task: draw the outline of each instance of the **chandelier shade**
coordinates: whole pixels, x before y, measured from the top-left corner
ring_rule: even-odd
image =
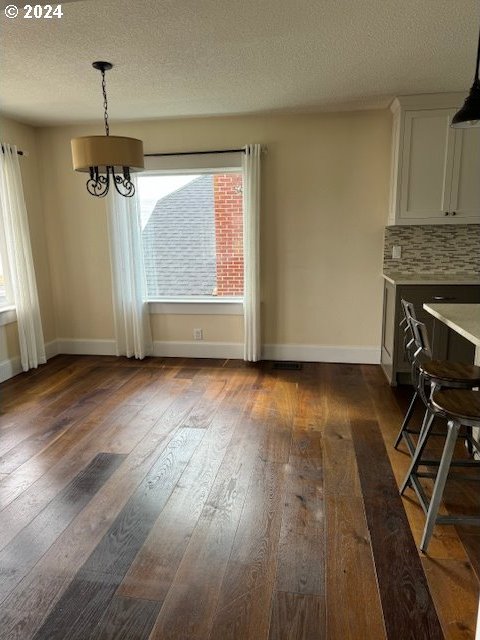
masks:
[[[124,167],[129,167],[131,173],[143,170],[144,166],[143,144],[141,140],[127,137],[111,135],[107,136],[88,136],[75,138],[71,140],[73,167],[76,172],[90,172],[90,167],[97,167],[105,172],[106,167],[113,167],[117,170],[122,171]]]

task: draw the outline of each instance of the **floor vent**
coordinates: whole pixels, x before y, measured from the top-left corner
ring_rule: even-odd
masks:
[[[290,361],[279,361],[273,363],[273,369],[282,370],[301,370],[303,367],[302,363]]]

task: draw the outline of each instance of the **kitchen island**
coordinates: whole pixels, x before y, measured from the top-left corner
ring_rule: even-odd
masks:
[[[480,304],[458,304],[437,303],[433,304],[424,304],[423,308],[435,318],[466,339],[475,346],[475,364],[480,365]]]

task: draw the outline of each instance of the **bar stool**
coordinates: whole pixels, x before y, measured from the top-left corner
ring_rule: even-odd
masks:
[[[426,522],[420,546],[421,552],[426,552],[436,523],[452,524],[461,522],[471,524],[480,525],[480,514],[476,516],[459,515],[455,516],[439,516],[438,512],[452,461],[456,441],[461,427],[480,427],[480,391],[456,389],[435,391],[432,395],[429,405],[430,411],[435,415],[440,415],[447,419],[448,430],[442,455],[436,476],[432,496],[429,502],[426,497],[422,506],[426,512]],[[415,468],[407,478],[408,482],[414,484],[419,481]],[[474,440],[472,445],[480,452],[480,443]],[[426,430],[421,436],[425,441],[428,437],[428,433]],[[480,462],[475,462],[471,464],[480,467]],[[421,446],[420,441],[417,450]]]
[[[416,319],[415,311],[412,303],[402,299],[401,303],[404,315],[404,319],[401,324],[405,323],[404,334],[404,346],[407,357],[412,366],[412,380],[415,390],[394,444],[396,449],[403,438],[412,457],[416,448],[410,434],[420,435],[423,428],[428,421],[431,425],[433,418],[428,409],[428,398],[425,392],[425,385],[430,385],[430,395],[435,390],[446,387],[451,388],[472,389],[480,386],[480,367],[472,365],[447,361],[433,360],[427,329],[425,325]],[[426,410],[421,431],[410,430],[408,426],[419,398],[423,400]],[[467,446],[470,454],[472,453],[471,442],[467,437]],[[422,384],[420,388],[420,376],[422,376]]]
[[[441,435],[432,433],[432,425],[436,412],[432,410],[430,399],[433,393],[445,387],[470,390],[480,386],[480,367],[455,362],[432,360],[426,325],[410,317],[410,323],[416,347],[415,356],[415,378],[416,390],[425,407],[425,412],[416,447],[412,453],[412,461],[405,480],[400,489],[401,495],[408,485],[410,474],[420,475],[417,471],[418,466],[437,467],[440,461],[421,459],[429,435]],[[472,435],[472,428],[467,426],[467,432],[465,436],[469,453],[473,452]],[[468,459],[452,463],[456,466],[469,466],[473,464]],[[417,484],[412,484],[420,499],[424,499]],[[430,474],[424,474],[427,478]]]

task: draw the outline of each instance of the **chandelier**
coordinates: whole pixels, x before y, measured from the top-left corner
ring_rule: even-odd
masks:
[[[108,106],[106,90],[105,72],[114,66],[109,62],[97,61],[91,65],[101,72],[102,80],[101,84],[103,96],[105,135],[79,137],[71,140],[73,167],[75,171],[89,173],[90,176],[86,184],[87,189],[90,194],[97,197],[105,197],[109,191],[111,181],[119,194],[125,197],[132,197],[135,192],[135,187],[131,179],[131,173],[141,171],[144,167],[143,144],[141,140],[127,137],[110,135],[108,116]]]

